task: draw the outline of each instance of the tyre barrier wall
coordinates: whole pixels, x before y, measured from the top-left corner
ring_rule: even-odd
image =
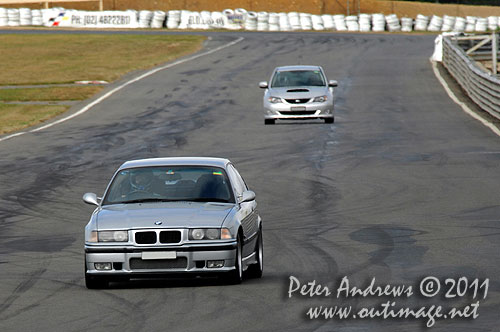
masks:
[[[500,119],[500,79],[484,71],[470,58],[466,54],[463,49],[454,43],[451,37],[442,36],[442,62],[449,72],[476,104],[496,118]]]
[[[219,29],[261,31],[327,30],[346,31],[377,32],[388,31],[392,32],[431,31],[477,32],[494,31],[500,27],[500,17],[492,16],[485,18],[467,16],[466,18],[449,16],[430,16],[418,15],[415,19],[406,17],[398,18],[395,14],[389,15],[378,14],[340,15],[314,15],[307,13],[291,12],[287,13],[249,12],[242,8],[234,9],[227,9],[221,12],[176,10],[164,11],[135,10],[119,11],[86,11],[57,8],[34,10],[27,8],[0,8],[0,26],[39,26],[54,27],[99,28],[155,28],[178,29]]]

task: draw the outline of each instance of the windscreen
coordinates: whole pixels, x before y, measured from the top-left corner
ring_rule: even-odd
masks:
[[[109,188],[103,201],[103,205],[114,204],[149,202],[176,201],[221,202],[234,203],[234,198],[226,172],[222,169],[217,167],[189,166],[176,166],[174,167],[146,167],[125,169],[116,174]]]
[[[271,87],[275,88],[278,87],[286,87],[309,86],[325,86],[326,84],[325,80],[320,70],[297,70],[295,71],[277,71],[274,76],[272,80]]]

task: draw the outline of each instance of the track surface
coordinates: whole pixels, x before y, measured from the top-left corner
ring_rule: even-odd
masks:
[[[307,320],[305,312],[311,306],[337,306],[343,302],[334,298],[287,297],[290,276],[335,287],[343,275],[360,288],[376,277],[376,284],[404,284],[416,287],[424,276],[490,278],[488,299],[481,301],[477,320],[439,320],[431,331],[498,331],[500,306],[500,217],[500,138],[461,111],[448,97],[433,74],[428,58],[432,54],[433,36],[323,34],[246,34],[242,42],[216,53],[174,67],[130,85],[77,118],[36,133],[29,133],[0,143],[0,331],[427,331],[424,320]],[[115,285],[110,290],[92,291],[85,289],[83,277],[83,229],[93,209],[81,201],[82,194],[91,190],[101,195],[114,170],[125,160],[150,156],[225,156],[233,161],[257,195],[260,211],[264,219],[265,269],[263,279],[246,281],[240,286],[225,286],[209,280],[136,282]],[[326,125],[319,121],[279,122],[274,126],[264,126],[258,82],[267,79],[275,65],[294,64],[322,64],[329,78],[338,80],[335,125]],[[395,299],[401,306],[420,307],[440,303],[446,308],[476,302],[469,298],[458,300],[430,299],[414,296],[410,300]],[[235,39],[237,34],[213,33],[207,47],[216,47]],[[358,298],[352,304],[359,307],[392,299]]]

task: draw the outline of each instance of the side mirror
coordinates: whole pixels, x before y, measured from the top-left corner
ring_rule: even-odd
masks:
[[[240,203],[249,202],[255,200],[256,196],[255,192],[254,192],[250,190],[246,190],[248,191],[244,191],[240,199]]]
[[[267,89],[268,87],[268,82],[264,81],[263,81],[259,83],[259,87],[263,89]]]
[[[99,203],[96,194],[92,193],[87,193],[83,195],[83,201],[88,204],[93,205],[99,206]]]
[[[330,80],[328,84],[330,88],[331,87],[336,87],[338,86],[338,82],[335,80]]]

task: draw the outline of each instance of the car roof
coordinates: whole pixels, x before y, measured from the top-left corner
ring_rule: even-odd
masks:
[[[228,163],[231,162],[227,159],[222,158],[204,157],[167,157],[165,158],[154,158],[135,160],[128,161],[124,163],[120,166],[119,170],[129,168],[144,167],[167,166],[205,166],[225,168]]]
[[[278,67],[274,70],[277,71],[283,71],[302,70],[319,70],[323,69],[319,66],[315,65],[294,65],[292,66],[284,66]]]

